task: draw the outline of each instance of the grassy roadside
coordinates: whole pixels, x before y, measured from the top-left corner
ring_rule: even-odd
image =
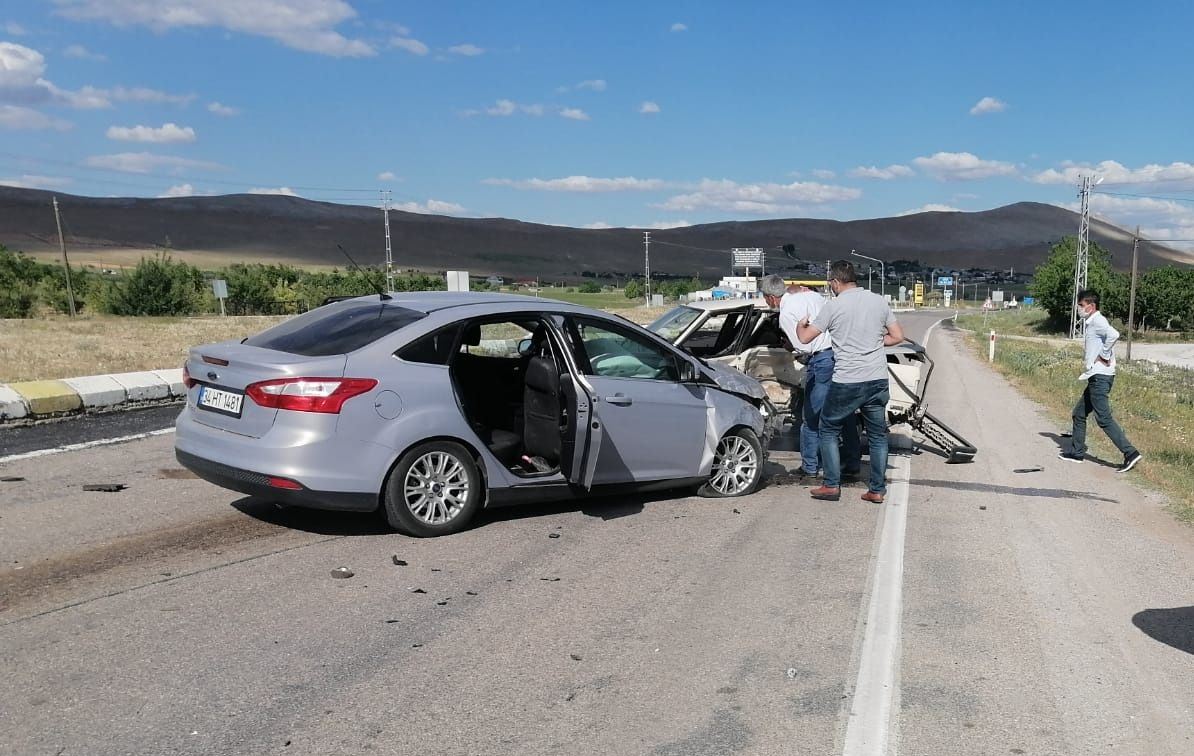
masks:
[[[1137,361],[1130,363],[1120,363],[1111,397],[1113,414],[1135,446],[1144,454],[1144,461],[1131,472],[1170,497],[1171,508],[1181,520],[1194,525],[1194,371]],[[1083,385],[1076,380],[1082,358],[1081,345],[1076,343],[1050,344],[1013,340],[998,342],[994,365],[1021,393],[1044,407],[1060,429],[1068,428],[1073,405],[1081,395]],[[1088,442],[1092,456],[1118,463],[1121,457],[1091,416],[1088,426]],[[978,334],[969,334],[968,339],[977,354],[986,359],[989,346],[980,324]],[[1005,323],[996,330],[1010,332]]]
[[[0,320],[0,384],[31,380],[50,379],[179,367],[192,346],[249,336],[291,316],[124,317],[87,314],[73,319],[63,316],[34,319]],[[648,323],[664,312],[666,308],[627,307],[628,301],[619,295],[620,301],[612,301],[622,309],[606,308],[635,322]]]
[[[987,312],[979,311],[962,312],[956,320],[959,327],[984,333],[994,329],[1000,334],[1019,336],[1064,338],[1058,332],[1056,326],[1048,321],[1047,313],[1040,309],[1029,308]],[[1189,341],[1189,335],[1178,332],[1148,331],[1133,333],[1134,343],[1161,343]],[[1125,326],[1121,320],[1111,319],[1111,324],[1126,336]]]

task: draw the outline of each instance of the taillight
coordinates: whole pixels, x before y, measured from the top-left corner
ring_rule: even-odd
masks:
[[[182,382],[188,390],[198,383],[190,376],[186,362],[185,361],[182,370]]]
[[[255,383],[246,386],[246,394],[258,405],[269,408],[306,412],[338,414],[347,400],[372,390],[379,382],[374,379],[350,378],[315,378],[306,377],[269,380]]]

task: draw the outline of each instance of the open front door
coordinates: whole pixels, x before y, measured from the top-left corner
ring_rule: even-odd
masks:
[[[571,366],[561,380],[569,422],[564,428],[563,453],[561,462],[562,472],[569,481],[588,490],[592,488],[597,466],[597,457],[603,441],[603,431],[594,409],[592,389],[584,383]]]

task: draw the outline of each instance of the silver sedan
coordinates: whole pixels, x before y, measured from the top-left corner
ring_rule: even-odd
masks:
[[[734,369],[706,364],[630,321],[582,306],[512,295],[446,292],[419,292],[355,298],[325,305],[239,342],[229,341],[192,348],[184,367],[188,398],[176,425],[176,455],[183,465],[216,485],[290,505],[356,511],[383,509],[392,527],[414,536],[435,536],[460,531],[481,507],[620,491],[692,487],[709,496],[742,496],[757,489],[776,415],[760,384]]]

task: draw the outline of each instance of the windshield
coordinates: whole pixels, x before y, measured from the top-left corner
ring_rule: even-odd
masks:
[[[703,311],[698,309],[683,306],[679,306],[666,313],[647,327],[651,331],[670,342],[674,343],[679,336],[695,321],[702,315]]]

